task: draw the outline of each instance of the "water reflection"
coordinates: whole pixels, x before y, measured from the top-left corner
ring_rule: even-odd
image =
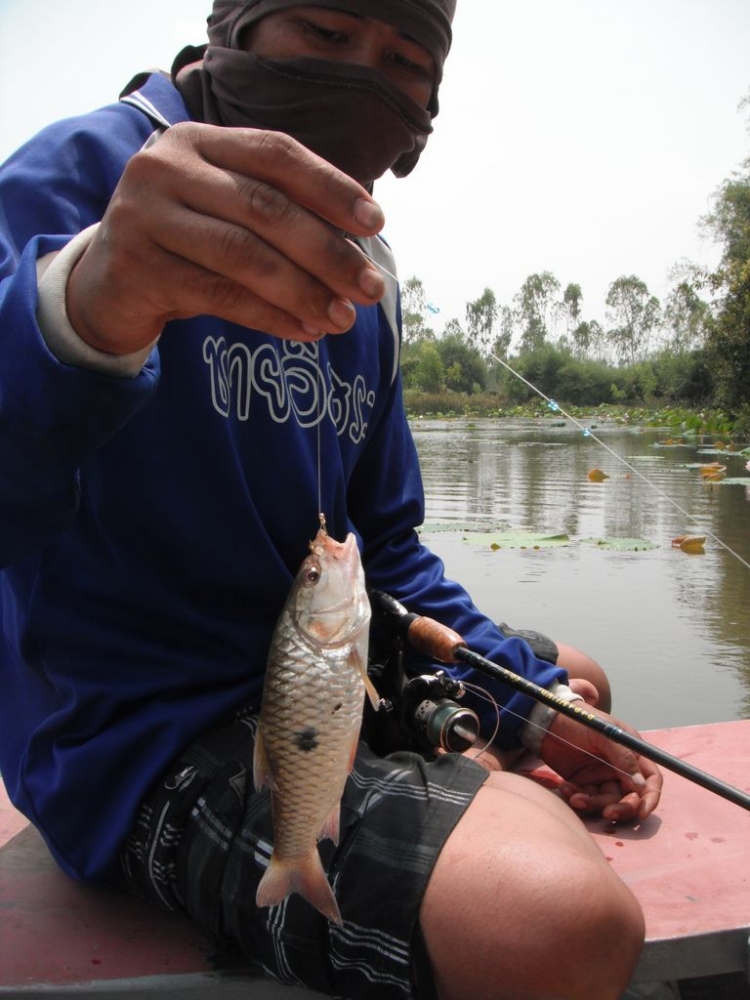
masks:
[[[616,688],[619,713],[643,729],[737,718],[750,716],[750,489],[706,483],[691,463],[714,461],[695,445],[663,448],[663,432],[606,425],[594,428],[595,435],[629,464],[628,468],[602,446],[565,421],[545,421],[415,422],[413,428],[423,468],[428,505],[424,539],[445,561],[449,574],[463,581],[484,611],[520,626],[533,626],[587,649],[606,666]],[[509,528],[544,534],[568,533],[572,544],[562,548],[492,550],[466,544],[461,535],[469,526],[489,530]],[[643,538],[659,547],[647,551],[605,551],[586,539]],[[689,555],[671,546],[671,538],[685,533],[709,535],[704,555]],[[730,455],[724,459],[730,476],[743,476],[745,459]],[[597,466],[610,477],[602,482],[590,482],[587,472]]]

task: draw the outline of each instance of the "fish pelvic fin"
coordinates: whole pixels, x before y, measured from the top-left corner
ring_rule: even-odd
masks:
[[[338,905],[321,863],[316,848],[305,858],[295,859],[296,863],[279,860],[273,855],[257,889],[256,904],[260,907],[278,905],[291,894],[295,892],[301,896],[331,922],[341,926],[343,922]]]
[[[326,819],[317,837],[318,842],[324,839],[329,839],[337,846],[339,842],[340,824],[340,803],[338,800]]]
[[[268,760],[263,739],[261,726],[258,726],[255,740],[253,756],[253,780],[255,789],[258,790],[266,786],[272,789],[276,788],[271,769]]]

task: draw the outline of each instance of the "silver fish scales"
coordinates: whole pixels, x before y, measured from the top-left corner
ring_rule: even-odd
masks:
[[[370,611],[358,549],[352,533],[341,544],[329,536],[322,525],[297,575],[279,619],[271,643],[255,749],[254,778],[256,789],[266,785],[271,789],[274,836],[273,854],[256,893],[258,906],[276,905],[293,892],[299,893],[330,920],[341,924],[341,913],[320,861],[316,842],[327,837],[338,843],[340,800],[356,752],[366,689],[375,708],[380,702],[366,674]]]

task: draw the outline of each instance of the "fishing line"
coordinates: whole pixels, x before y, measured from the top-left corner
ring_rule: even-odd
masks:
[[[469,649],[457,634],[428,618],[426,624],[417,631],[412,645],[424,651],[426,644],[433,645],[437,638],[436,628],[443,633],[441,643],[445,647],[437,658],[442,662],[463,662],[551,707],[635,753],[667,768],[750,811],[750,795],[745,792],[644,740],[638,735],[624,729],[613,720],[607,722],[607,717],[596,715],[590,711],[559,697],[548,690]],[[455,636],[459,641],[448,652]]]
[[[615,451],[583,424],[570,414],[553,399],[549,397],[503,360],[491,351],[490,356],[544,400],[552,411],[560,413],[582,431],[584,437],[590,438],[603,448],[639,479],[669,503],[689,521],[699,526],[700,530],[750,571],[750,563],[712,532],[704,527],[696,517],[687,511],[661,488],[646,477],[620,454]]]
[[[474,748],[472,752],[466,751],[464,755],[472,760],[477,760],[491,747],[500,727],[502,711],[520,720],[525,724],[552,738],[595,762],[604,766],[610,770],[624,776],[632,785],[632,774],[619,767],[615,764],[601,756],[576,744],[545,727],[530,720],[506,706],[501,709],[496,699],[485,689],[478,685],[461,680],[463,687],[477,697],[491,704],[495,712],[495,723],[491,735],[487,737],[479,748]],[[532,751],[520,750],[513,764],[522,759],[526,753]],[[568,784],[577,785],[577,783],[561,776],[562,781]],[[513,765],[509,765],[506,770],[511,771]],[[547,766],[544,761],[539,761]]]
[[[644,740],[637,734],[624,729],[608,716],[596,714],[564,699],[524,677],[468,648],[459,634],[434,619],[411,613],[396,599],[382,591],[372,590],[369,595],[373,609],[379,616],[380,623],[394,635],[403,638],[418,653],[444,664],[463,663],[567,716],[641,756],[661,765],[750,811],[750,795],[745,792]]]
[[[553,412],[558,412],[573,423],[582,432],[584,437],[590,438],[610,454],[640,480],[670,504],[685,518],[690,522],[697,525],[712,541],[742,564],[746,569],[750,570],[750,563],[746,560],[713,532],[703,526],[697,517],[691,514],[660,487],[645,476],[622,456],[605,443],[587,427],[570,414],[553,399],[549,397],[506,362],[491,351],[490,356],[544,400]],[[365,253],[361,246],[353,244],[383,273],[398,282],[400,280],[380,263]]]
[[[398,283],[400,283],[400,279],[380,263],[367,253],[361,245],[355,241],[347,238],[347,242],[358,249],[366,258],[369,261],[383,273]]]
[[[608,760],[575,744],[561,736],[521,715],[506,706],[501,710],[519,719],[525,724],[546,734],[561,743],[571,748],[577,752],[589,757],[594,761],[626,777],[632,782],[632,775]],[[497,726],[490,742],[491,743],[497,731]],[[469,688],[469,685],[463,682],[465,687]],[[489,696],[488,700],[495,701]]]
[[[489,738],[485,741],[484,745],[473,754],[471,759],[475,759],[481,755],[493,742],[499,730],[500,724],[500,708],[494,697],[485,689],[480,686],[462,680],[462,685],[467,691],[471,691],[474,695],[490,703],[494,708],[496,720],[492,733]]]
[[[606,759],[590,751],[578,746],[572,742],[505,706],[501,710],[495,698],[485,689],[480,686],[465,681],[461,682],[466,690],[471,692],[476,696],[490,703],[495,710],[496,720],[492,733],[485,741],[482,747],[471,754],[471,759],[476,759],[492,745],[500,726],[501,711],[513,716],[532,728],[544,733],[561,743],[620,774],[632,781],[632,775]]]
[[[500,727],[501,711],[513,716],[532,728],[548,735],[563,744],[620,774],[632,781],[632,775],[608,760],[571,742],[558,734],[553,732],[544,726],[534,722],[506,706],[501,709],[497,701],[489,691],[478,685],[462,680],[462,684],[465,689],[493,706],[496,718],[495,724],[491,734],[480,748],[470,755],[470,759],[477,759],[492,745]]]
[[[316,426],[317,450],[317,498],[318,518],[321,526],[325,528],[325,516],[323,510],[322,489],[322,426],[325,409],[325,390],[320,363],[320,340],[314,342],[314,357],[317,376],[317,390],[320,394],[319,399]]]

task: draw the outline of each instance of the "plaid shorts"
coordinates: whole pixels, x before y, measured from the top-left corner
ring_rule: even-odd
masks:
[[[430,965],[419,928],[419,911],[426,884],[443,844],[488,775],[481,766],[463,756],[445,755],[429,761],[417,754],[403,751],[379,758],[362,742],[342,799],[339,845],[324,839],[318,847],[343,917],[342,927],[330,923],[295,893],[278,906],[259,909],[255,903],[256,888],[271,855],[273,839],[269,791],[253,789],[252,762],[257,715],[248,711],[190,746],[143,804],[121,857],[130,890],[172,910],[182,910],[222,942],[237,946],[252,963],[279,981],[358,1000],[398,1000],[435,997]]]

